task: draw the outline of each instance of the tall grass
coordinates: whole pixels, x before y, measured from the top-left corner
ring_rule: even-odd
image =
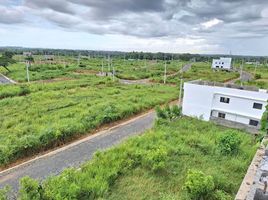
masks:
[[[37,181],[26,177],[21,182],[20,196],[22,200],[27,199],[82,199],[136,199],[159,199],[159,197],[167,197],[173,199],[191,199],[191,198],[184,186],[188,170],[201,170],[205,176],[211,177],[213,184],[211,191],[215,192],[214,198],[227,197],[230,199],[234,197],[237,191],[249,164],[254,154],[256,147],[252,137],[243,132],[222,128],[207,122],[203,122],[196,119],[181,118],[174,121],[160,120],[151,131],[146,132],[144,135],[133,138],[116,147],[104,152],[98,152],[91,161],[82,165],[80,169],[68,169],[58,176],[53,176],[49,178],[41,184]],[[241,140],[237,154],[233,155],[223,155],[217,148],[217,144],[221,137],[222,137],[230,132],[237,135]]]
[[[158,85],[152,86],[145,86],[123,85],[116,82],[112,82],[109,78],[98,78],[91,76],[87,78],[76,80],[43,84],[32,84],[23,86],[8,86],[8,88],[0,91],[1,98],[0,103],[0,165],[5,165],[17,159],[64,143],[73,138],[86,133],[104,124],[109,123],[127,117],[158,105],[167,102],[176,98],[178,93],[176,88],[172,87]]]

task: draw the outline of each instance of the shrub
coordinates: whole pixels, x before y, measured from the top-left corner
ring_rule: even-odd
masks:
[[[162,107],[158,106],[156,108],[156,113],[158,118],[161,119],[167,119],[168,117],[166,112],[162,109],[160,108]]]
[[[226,135],[221,136],[219,140],[218,147],[220,151],[223,155],[232,155],[238,153],[241,142],[241,140],[238,135],[232,132],[226,132]]]
[[[42,198],[42,188],[36,180],[29,178],[31,177],[26,176],[20,180],[20,187],[21,187],[19,192],[20,194],[20,200],[30,200],[28,199],[35,200],[41,200]]]
[[[155,172],[158,171],[162,170],[165,168],[168,155],[167,149],[163,146],[161,146],[156,149],[154,149],[147,151],[145,155],[143,155],[143,159],[142,164],[147,167],[151,169]]]
[[[176,105],[174,105],[171,107],[167,105],[163,108],[162,110],[160,106],[156,107],[156,111],[158,119],[166,119],[170,120],[175,119],[180,116],[181,116],[181,108],[180,108]]]
[[[255,79],[261,79],[262,75],[261,77],[261,74],[255,74]]]
[[[268,104],[266,107],[266,110],[263,115],[261,121],[261,130],[266,131],[268,130]]]
[[[216,190],[216,191],[213,196],[212,198],[215,200],[232,200],[232,197],[224,192],[225,191],[220,190]]]
[[[198,200],[205,200],[209,198],[213,192],[215,187],[214,183],[213,178],[212,176],[206,176],[203,172],[195,170],[189,170],[187,174],[187,175],[185,183],[185,187],[191,198],[191,199]]]
[[[10,188],[9,187],[5,187],[2,189],[0,189],[0,200],[7,200],[8,198],[8,193],[10,190]]]

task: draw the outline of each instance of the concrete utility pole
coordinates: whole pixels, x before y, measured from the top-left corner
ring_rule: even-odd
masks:
[[[28,61],[26,61],[26,71],[27,81],[30,82],[29,73],[29,68],[30,62]]]
[[[242,62],[240,66],[240,84],[241,88],[243,85],[242,81],[244,80],[242,80],[243,72],[243,65],[244,63],[242,59],[241,63]]]
[[[114,66],[111,60],[112,69],[113,73],[112,76],[114,82],[115,79],[115,71]]]
[[[256,59],[255,63],[254,76],[256,75],[257,64],[257,60]]]
[[[77,61],[77,67],[79,67],[80,61],[80,53],[79,53]]]
[[[181,76],[180,81],[180,87],[179,100],[179,104],[182,105],[182,92],[183,84],[183,80]]]
[[[167,65],[165,60],[165,64],[164,77],[164,84],[166,84],[167,72]]]
[[[108,55],[108,72],[110,72],[110,55]]]
[[[104,71],[103,67],[104,69],[104,62],[102,58],[102,72],[101,70],[103,76]]]

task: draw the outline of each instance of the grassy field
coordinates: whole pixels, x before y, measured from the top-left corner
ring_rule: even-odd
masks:
[[[0,86],[0,125],[1,129],[0,136],[0,166],[20,158],[65,142],[69,139],[88,132],[103,124],[124,118],[177,98],[179,92],[177,88],[168,86],[158,85],[145,86],[129,85],[123,85],[117,82],[113,82],[107,77],[102,78],[88,75],[84,76],[79,75],[79,79],[47,83],[40,83]]]
[[[200,79],[210,81],[221,82],[225,82],[232,79],[239,77],[239,74],[235,72],[218,71],[214,71],[211,69],[211,65],[210,63],[200,62],[195,62],[197,63],[193,63],[191,68],[189,71],[185,72],[182,74],[178,74],[174,76],[171,76],[167,78],[167,83],[176,84],[180,82],[180,77],[182,77],[184,81],[195,80]],[[161,77],[154,77],[150,79],[155,82],[163,82],[163,78]]]
[[[258,66],[255,72],[255,66],[253,65],[245,65],[244,70],[251,73],[254,77],[253,81],[246,82],[242,83],[246,85],[255,86],[264,89],[268,89],[268,67],[266,66]],[[237,83],[239,84],[240,82],[238,81]]]
[[[164,61],[150,60],[134,60],[112,59],[110,66],[107,59],[97,58],[93,58],[81,57],[79,63],[76,57],[62,57],[55,57],[55,61],[46,61],[46,63],[40,61],[40,56],[34,56],[35,61],[29,69],[30,79],[32,81],[52,79],[56,78],[69,77],[75,74],[96,74],[102,71],[105,72],[112,72],[113,70],[112,66],[114,66],[115,73],[118,78],[134,80],[160,76],[163,77],[164,73]],[[17,81],[22,82],[26,82],[26,68],[24,63],[20,62],[21,58],[15,57],[18,62],[10,66],[9,65],[10,72],[0,68],[0,72]],[[178,72],[185,63],[186,62],[172,61],[167,61],[167,74],[172,74]]]
[[[211,185],[206,200],[223,200],[233,199],[239,187],[256,150],[256,146],[252,136],[243,132],[235,130],[223,128],[210,123],[188,118],[180,118],[171,122],[163,120],[159,121],[152,130],[148,131],[144,135],[132,138],[120,145],[104,152],[98,152],[91,161],[83,165],[80,170],[74,169],[68,169],[58,176],[53,176],[42,183],[42,187],[40,187],[38,182],[26,177],[21,182],[21,199],[81,199],[99,199],[120,200],[131,199],[135,200],[144,199],[171,199],[182,200],[193,199],[189,192],[185,187],[187,176],[190,170],[197,170],[211,181]],[[230,136],[235,136],[229,141],[233,142],[235,137],[238,142],[236,152],[232,154],[225,154],[220,143]],[[195,187],[202,188],[205,182],[196,186]],[[203,181],[200,175],[198,181]]]

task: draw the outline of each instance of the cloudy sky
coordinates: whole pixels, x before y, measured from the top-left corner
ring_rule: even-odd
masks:
[[[206,53],[226,53],[250,55],[268,55],[268,0],[0,0],[0,46],[14,46],[75,49],[115,50],[130,51],[175,52]]]

